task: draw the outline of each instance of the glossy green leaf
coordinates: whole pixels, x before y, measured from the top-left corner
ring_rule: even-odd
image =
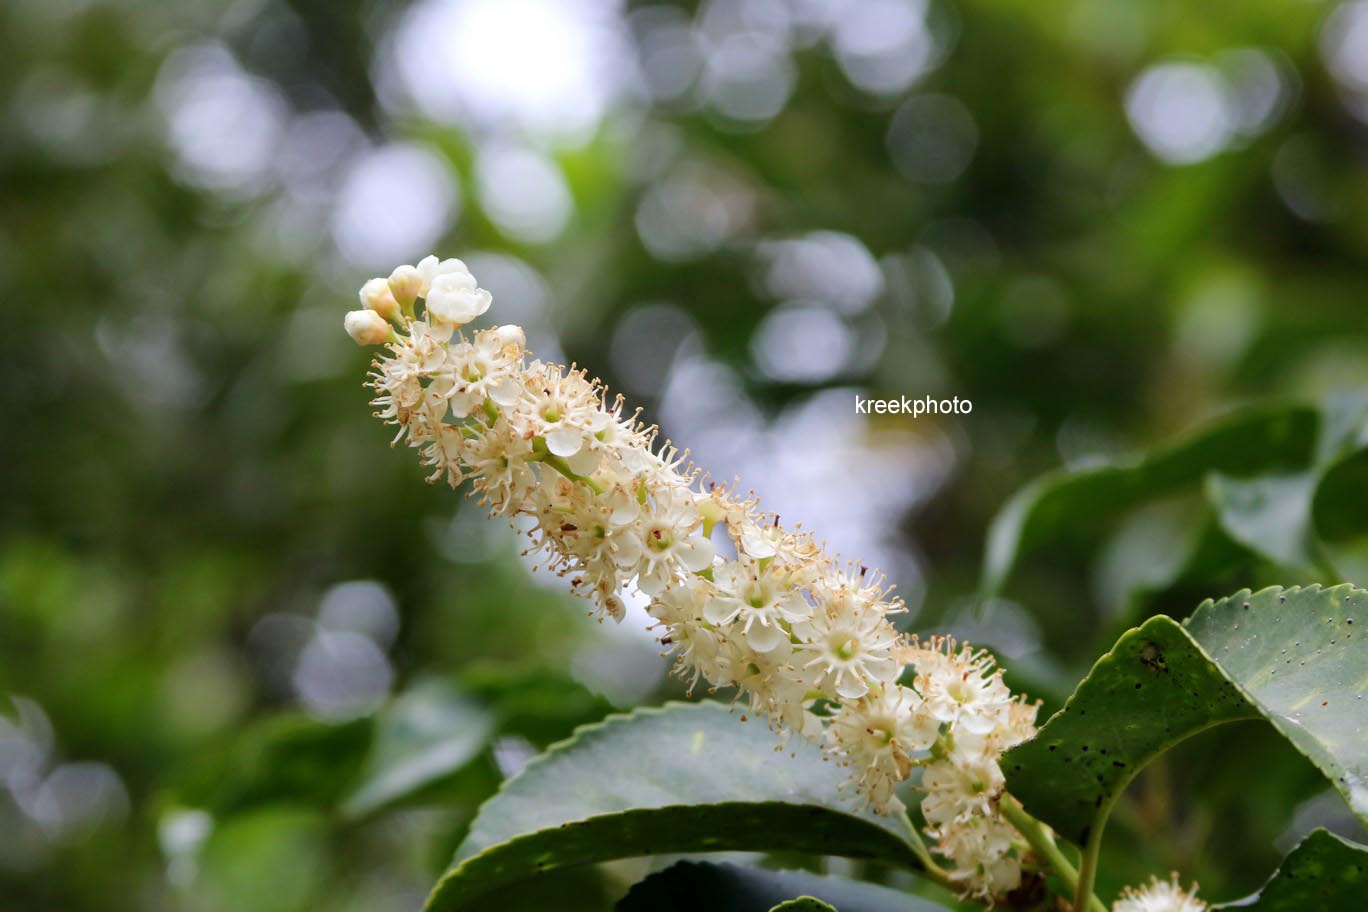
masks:
[[[1087,535],[1121,509],[1197,484],[1211,471],[1239,475],[1303,465],[1310,459],[1318,420],[1317,410],[1309,406],[1289,406],[1246,412],[1220,422],[1167,449],[1161,449],[1130,465],[1108,465],[1049,473],[1017,492],[994,518],[988,534],[982,586],[987,593],[997,592],[1005,585],[1021,558],[1048,542],[1069,535]]]
[[[633,886],[617,907],[617,912],[778,912],[824,912],[833,908],[843,912],[943,912],[945,907],[932,901],[883,886],[798,870],[780,871],[745,868],[730,864],[684,861],[655,873]]]
[[[572,738],[555,746],[510,780],[482,807],[451,868],[436,886],[426,906],[430,910],[465,908],[502,885],[548,870],[630,856],[709,851],[794,851],[877,859],[912,869],[919,864],[894,820],[854,811],[837,793],[845,773],[807,742],[793,742],[779,753],[775,735],[760,721],[743,722],[722,704],[699,703],[640,710],[583,728]]]
[[[1315,830],[1291,851],[1267,883],[1253,895],[1228,903],[1214,905],[1213,909],[1239,909],[1248,912],[1304,912],[1311,909],[1348,910],[1361,908],[1368,894],[1368,848],[1349,841],[1323,830]]]
[[[397,698],[379,714],[371,751],[358,783],[343,804],[343,813],[350,818],[360,817],[407,796],[461,769],[485,747],[494,729],[494,720],[488,711],[448,680],[434,679],[415,686]]]
[[[1155,617],[1124,635],[1097,663],[1071,697],[1032,740],[1008,752],[1003,761],[1008,787],[1032,813],[1081,844],[1138,770],[1171,745],[1217,724],[1244,719],[1265,718],[1334,783],[1360,818],[1368,820],[1368,711],[1368,637],[1357,628],[1368,622],[1368,593],[1344,585],[1335,588],[1269,589],[1204,603],[1183,626],[1166,617]]]

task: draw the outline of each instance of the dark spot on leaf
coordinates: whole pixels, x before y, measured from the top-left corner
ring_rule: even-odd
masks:
[[[1153,641],[1147,641],[1141,650],[1139,656],[1141,663],[1151,670],[1157,673],[1169,671],[1162,649]]]

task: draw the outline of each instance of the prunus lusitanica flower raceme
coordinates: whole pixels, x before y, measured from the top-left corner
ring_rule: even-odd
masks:
[[[882,813],[903,811],[894,786],[920,768],[923,813],[937,853],[949,861],[949,876],[967,892],[988,899],[1020,884],[1023,849],[1018,832],[997,813],[1004,782],[998,761],[1003,751],[1034,734],[1037,706],[1010,692],[988,654],[937,636],[924,642],[898,634],[888,617],[905,609],[876,572],[832,558],[805,531],[785,529],[750,496],[708,482],[680,451],[642,422],[584,372],[536,360],[526,350],[523,329],[509,325],[463,334],[459,328],[485,313],[493,301],[460,260],[428,258],[366,282],[359,293],[364,309],[346,314],[345,329],[360,344],[385,346],[372,362],[375,415],[399,429],[394,439],[417,449],[432,481],[463,485],[495,516],[529,518],[532,550],[602,617],[623,618],[623,592],[632,587],[646,597],[660,640],[689,684],[733,689],[785,739],[794,734],[818,743],[849,770],[849,785],[859,801]],[[722,534],[730,544],[728,558],[713,545]],[[915,671],[909,686],[898,683],[907,665]]]

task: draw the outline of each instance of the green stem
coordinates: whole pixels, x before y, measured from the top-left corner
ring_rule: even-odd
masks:
[[[1019,801],[1005,792],[999,803],[999,809],[1003,817],[1018,830],[1043,864],[1066,884],[1069,890],[1075,892],[1075,908],[1082,908],[1079,897],[1086,895],[1088,912],[1107,912],[1098,898],[1092,895],[1090,884],[1085,894],[1079,892],[1079,873],[1057,845],[1052,834],[1042,823],[1025,811]]]
[[[1092,896],[1104,829],[1112,807],[1121,793],[1119,789],[1100,806],[1095,816],[1080,858],[1079,877],[1075,898],[1075,907],[1079,909],[1084,898]]]
[[[908,840],[915,854],[924,867],[923,874],[929,879],[950,890],[958,892],[962,889],[962,885],[954,882],[947,871],[934,860],[905,809],[897,813],[908,834]]]
[[[544,450],[544,440],[539,448],[535,443],[543,438],[535,438],[534,443],[534,455],[528,461],[539,461],[553,468],[569,480],[587,485],[592,490],[597,494],[605,494],[605,489],[590,477],[578,474],[571,468],[564,458]]]

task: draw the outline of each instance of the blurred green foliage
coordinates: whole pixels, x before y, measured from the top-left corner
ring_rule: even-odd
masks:
[[[826,389],[970,398],[973,415],[878,419],[914,463],[938,445],[950,462],[909,501],[890,551],[902,554],[911,629],[957,631],[1000,649],[1015,681],[1055,705],[1120,630],[1158,612],[1185,617],[1201,599],[1267,583],[1365,581],[1365,461],[1356,444],[1318,462],[1315,411],[1332,392],[1368,386],[1368,187],[1363,5],[981,0],[909,4],[931,51],[915,76],[881,92],[859,66],[894,37],[846,4],[824,21],[810,2],[631,5],[614,13],[638,66],[577,144],[397,101],[394,54],[437,65],[442,35],[395,49],[411,8],[401,2],[12,0],[0,7],[0,406],[0,694],[8,694],[0,736],[0,909],[417,909],[483,799],[530,754],[617,706],[679,696],[648,643],[599,630],[565,594],[528,573],[511,536],[448,491],[426,488],[409,452],[387,450],[360,385],[367,358],[339,330],[357,285],[387,264],[360,261],[339,206],[366,151],[402,141],[443,163],[454,203],[438,213],[430,244],[443,254],[479,253],[546,299],[516,317],[659,418],[672,413],[664,378],[685,352],[727,372],[744,407],[774,421]],[[1144,773],[1119,806],[1102,871],[1102,893],[1176,867],[1218,899],[1250,891],[1315,822],[1355,831],[1313,770],[1267,730],[1194,739]],[[1228,441],[1155,496],[1085,501],[1067,531],[1022,558],[997,598],[979,597],[986,530],[1009,495],[1046,470],[1130,461],[1250,403],[1309,425],[1289,439],[1290,471],[1310,472],[1316,561],[1288,567],[1286,544],[1230,533],[1273,492],[1208,478],[1289,471]],[[413,801],[343,815],[386,728],[365,699],[440,679],[487,722],[489,735],[436,766]],[[779,316],[799,296],[766,268],[769,243],[840,231],[877,263],[878,288],[853,307],[815,295],[832,333],[774,348]],[[518,228],[480,180],[492,137],[542,154],[568,190],[567,222],[543,237]],[[603,908],[651,868],[626,862],[529,887],[524,907]],[[789,80],[775,110],[737,119],[762,91],[708,68],[740,46],[780,48],[751,69]],[[695,35],[706,72],[672,95],[652,55],[671,25]],[[1177,61],[1199,75],[1147,108],[1146,80]],[[814,438],[756,436],[740,441],[776,464]],[[634,319],[665,312],[675,330],[623,336]],[[317,113],[331,116],[321,142],[289,144]],[[828,364],[831,370],[775,370],[774,358]],[[719,416],[704,384],[694,411]],[[386,222],[383,197],[359,221]]]

